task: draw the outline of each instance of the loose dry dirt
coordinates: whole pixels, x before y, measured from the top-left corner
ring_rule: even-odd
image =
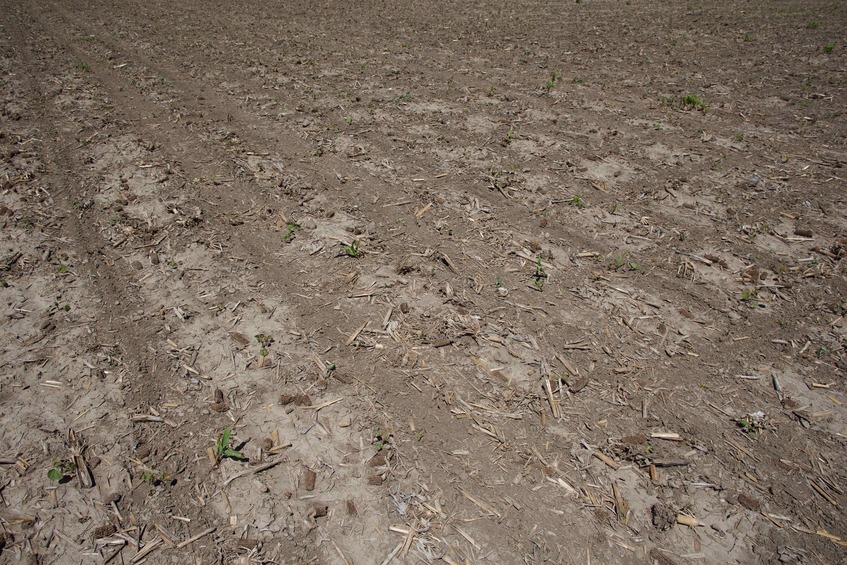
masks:
[[[0,5],[0,193],[2,332],[0,355],[0,561],[34,563],[844,563],[846,558],[847,188],[847,4],[835,1],[576,1],[370,2],[1,0]],[[230,428],[229,452],[216,454],[216,441]]]

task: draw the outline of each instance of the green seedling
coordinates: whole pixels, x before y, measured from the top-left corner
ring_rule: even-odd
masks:
[[[411,96],[409,92],[408,91],[396,96],[392,99],[392,103],[408,102],[411,100]]]
[[[806,24],[806,29],[808,29],[813,30],[818,28],[819,24],[815,21],[811,21]]]
[[[284,236],[284,242],[290,242],[293,238],[295,234],[295,230],[300,228],[300,225],[294,222],[287,222],[286,227],[286,232]]]
[[[545,83],[544,88],[545,92],[549,95],[552,89],[554,88],[560,77],[560,73],[554,71],[552,72],[549,80]]]
[[[819,345],[819,346],[816,351],[816,355],[819,359],[823,358],[826,354],[827,348],[823,345]]]
[[[71,460],[65,459],[53,461],[53,466],[48,470],[47,475],[48,479],[57,482],[59,482],[66,478],[70,478],[76,470],[75,464]]]
[[[745,33],[743,36],[743,41],[746,42],[750,42],[753,40],[751,35],[749,33]]]
[[[586,205],[582,196],[577,194],[578,195],[573,195],[571,199],[571,203],[581,209],[585,209]]]
[[[260,352],[260,356],[264,358],[268,356],[269,352],[268,348],[273,341],[272,336],[260,333],[255,336],[255,338],[261,347]]]
[[[231,431],[231,427],[226,427],[223,432],[219,435],[215,445],[215,453],[216,463],[220,463],[221,460],[225,458],[230,458],[240,460],[244,460],[246,459],[240,451],[235,450],[230,447]]]
[[[824,48],[824,51],[827,53],[832,53],[835,47],[835,44],[831,42],[827,44],[826,44]]]
[[[750,308],[754,308],[758,305],[759,301],[758,293],[757,289],[745,289],[742,293],[741,300]]]
[[[639,267],[638,263],[634,262],[630,262],[629,265],[629,269],[633,271],[635,271],[639,269]]]
[[[686,109],[689,108],[695,109],[704,112],[707,110],[707,103],[703,101],[700,97],[692,94],[685,94],[681,99],[682,106]]]
[[[763,425],[761,421],[749,416],[745,416],[737,420],[738,425],[743,433],[759,434],[763,429]]]
[[[390,441],[390,434],[388,435],[384,434],[380,429],[374,429],[373,432],[373,436],[371,442],[376,452],[380,452],[388,446]]]
[[[582,84],[584,83],[584,79],[577,77],[576,76],[573,80],[573,83],[576,84]]]
[[[80,62],[78,65],[79,68],[83,71],[88,72],[90,69],[90,65],[84,62]]]
[[[60,274],[64,274],[68,272],[68,266],[64,264],[60,264],[57,269]]]
[[[618,213],[623,207],[624,206],[620,203],[614,203],[610,209],[610,213],[614,215]]]
[[[162,472],[157,471],[150,469],[143,471],[141,476],[141,480],[153,486],[157,486],[161,484],[166,478],[166,474]]]
[[[624,263],[625,258],[624,254],[620,254],[614,258],[614,268],[617,269],[621,267]]]
[[[532,276],[533,282],[535,286],[539,291],[543,290],[543,285],[545,280],[548,276],[543,267],[542,261],[539,255],[535,267],[535,272]]]
[[[341,243],[342,250],[347,256],[355,258],[359,257],[360,253],[361,253],[359,240],[353,240],[349,245]]]

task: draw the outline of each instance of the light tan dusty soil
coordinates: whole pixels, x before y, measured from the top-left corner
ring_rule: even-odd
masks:
[[[846,559],[847,247],[847,5],[834,1],[660,1],[282,2],[1,0],[0,5],[0,337],[0,562],[15,563],[844,563]],[[215,445],[231,429],[229,446]]]

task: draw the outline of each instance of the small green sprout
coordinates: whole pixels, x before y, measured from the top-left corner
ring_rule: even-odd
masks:
[[[835,47],[835,43],[831,42],[824,46],[824,51],[827,53],[832,53]]]
[[[411,100],[411,96],[409,92],[407,91],[399,95],[394,97],[392,100],[392,103],[408,102]]]
[[[535,273],[531,277],[536,288],[540,291],[542,291],[544,282],[548,277],[548,276],[543,267],[542,261],[539,255],[535,267]]]
[[[295,234],[295,230],[300,228],[300,225],[294,222],[287,222],[286,227],[286,232],[284,236],[284,242],[290,242],[293,238]]]
[[[576,206],[580,209],[585,209],[586,205],[582,196],[578,194],[574,195],[573,195],[571,199],[571,203]]]
[[[341,243],[342,250],[347,256],[355,258],[359,256],[361,252],[360,248],[360,244],[359,240],[353,240],[349,245]]]
[[[550,78],[544,86],[545,92],[549,95],[551,91],[554,87],[558,81],[561,75],[555,71],[551,73]]]
[[[372,438],[371,442],[376,452],[382,451],[389,443],[391,438],[390,434],[386,435],[379,429],[375,429],[372,434]]]
[[[684,95],[681,99],[681,102],[684,109],[690,108],[694,109],[699,110],[705,113],[707,109],[707,103],[701,98],[695,95],[689,93]]]
[[[47,475],[48,479],[58,482],[66,477],[70,477],[75,471],[75,465],[70,459],[61,459],[53,462],[53,466],[48,470]]]
[[[755,308],[758,302],[758,293],[757,289],[746,289],[742,292],[742,296],[741,298],[742,302],[746,303],[749,308]]]
[[[230,458],[240,460],[244,460],[246,459],[240,451],[235,450],[230,447],[231,431],[232,433],[231,427],[226,427],[222,433],[218,437],[215,447],[215,452],[216,462],[218,463],[225,458]]]
[[[163,472],[148,469],[143,472],[141,476],[141,480],[153,486],[159,486],[168,476]]]
[[[624,263],[625,257],[624,259],[624,254],[618,254],[614,259],[614,265],[615,269],[617,269],[621,267]]]
[[[808,29],[813,30],[818,28],[819,24],[815,21],[811,21],[806,24],[806,29]]]
[[[268,356],[269,352],[268,348],[273,341],[272,336],[260,333],[255,336],[255,338],[261,347],[260,352],[260,356],[264,358]]]

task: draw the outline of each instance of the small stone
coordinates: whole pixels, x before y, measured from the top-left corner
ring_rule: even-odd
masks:
[[[344,417],[338,421],[338,427],[341,428],[346,428],[350,426],[351,424],[351,419],[348,417]]]
[[[410,310],[408,303],[404,302],[400,304],[400,311],[404,314],[408,314]]]

